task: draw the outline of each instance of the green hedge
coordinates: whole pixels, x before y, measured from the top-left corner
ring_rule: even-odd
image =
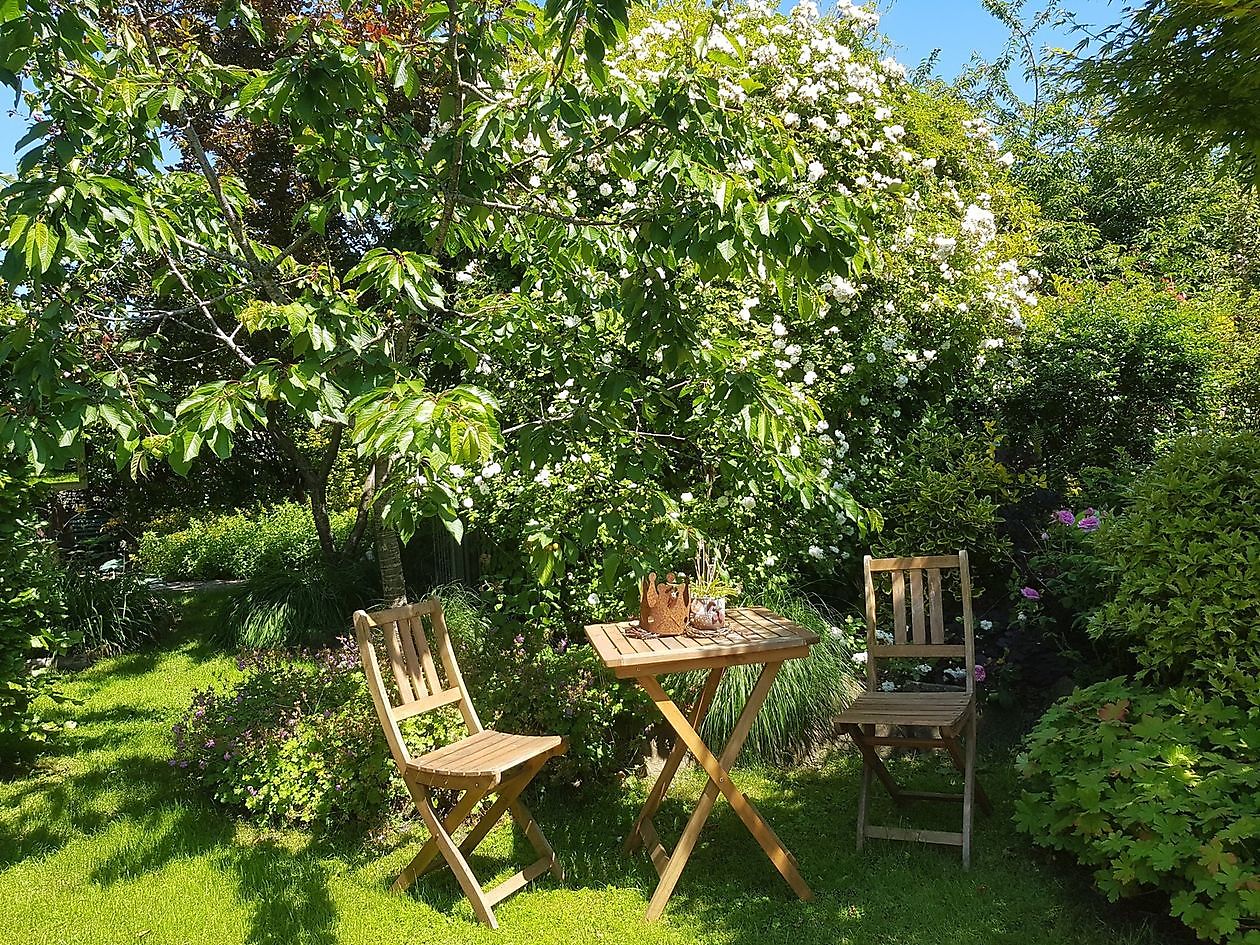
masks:
[[[140,539],[137,558],[146,573],[164,580],[203,580],[249,578],[270,570],[303,568],[319,555],[319,541],[309,508],[298,503],[286,502],[251,513],[214,514],[190,521],[186,527],[169,533],[148,530]],[[346,512],[331,515],[333,532],[340,540],[353,524],[354,513]]]

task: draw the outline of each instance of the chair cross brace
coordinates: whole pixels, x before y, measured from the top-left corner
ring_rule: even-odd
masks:
[[[394,892],[406,891],[420,876],[448,864],[479,919],[494,930],[498,927],[493,911],[495,905],[549,870],[558,881],[564,879],[561,864],[532,814],[518,797],[548,759],[541,757],[521,765],[515,774],[497,785],[492,781],[467,787],[445,818],[440,818],[432,805],[430,786],[407,779],[407,785],[431,836],[393,884]],[[502,818],[509,814],[540,858],[487,891],[483,890],[466,859]],[[493,793],[496,799],[471,827],[464,839],[457,846],[452,836],[467,820],[481,802]]]

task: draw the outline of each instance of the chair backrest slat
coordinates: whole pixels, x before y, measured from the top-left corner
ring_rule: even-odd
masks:
[[[944,623],[941,572],[939,568],[934,568],[927,571],[929,583],[930,607],[931,644],[944,644]]]
[[[411,687],[411,676],[403,650],[402,633],[398,621],[390,620],[382,624],[383,636],[392,672],[403,702],[408,702],[418,697]]]
[[[419,617],[402,618],[396,622],[397,630],[402,642],[402,650],[405,661],[407,675],[413,692],[413,699],[422,699],[441,688],[440,686],[433,688],[426,684],[421,665],[416,636],[423,638],[423,630]],[[427,650],[427,643],[422,644]]]
[[[919,568],[909,571],[911,592],[911,615],[912,619],[911,634],[912,641],[917,644],[927,644],[926,632],[923,573]]]
[[[471,734],[481,731],[481,725],[462,678],[449,637],[440,601],[431,598],[416,604],[373,613],[357,611],[353,619],[361,658],[377,712],[393,756],[401,769],[405,769],[411,759],[397,723],[444,706],[457,705]],[[373,634],[378,629],[381,633],[398,696],[396,702],[386,687]],[[446,678],[444,683],[433,651],[435,647]],[[424,627],[426,617],[430,621],[431,636]]]
[[[969,565],[966,551],[956,554],[877,559],[867,556],[864,562],[865,605],[867,629],[867,682],[872,690],[879,684],[877,664],[879,659],[926,658],[962,659],[965,664],[965,687],[967,692],[974,692],[975,648]],[[962,642],[946,642],[946,616],[943,572],[957,572],[959,595],[961,602]],[[889,643],[886,631],[877,631],[877,609],[875,576],[887,572],[891,579],[892,639]],[[905,590],[909,582],[909,601]]]
[[[895,570],[892,574],[892,604],[894,623],[894,640],[898,645],[907,643],[906,633],[905,596],[905,571]]]

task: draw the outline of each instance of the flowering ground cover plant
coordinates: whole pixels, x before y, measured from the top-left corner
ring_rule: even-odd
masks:
[[[355,822],[371,826],[380,820],[397,794],[396,771],[374,711],[353,641],[346,637],[336,648],[289,654],[261,651],[245,654],[237,661],[238,676],[197,692],[184,717],[173,727],[174,754],[170,762],[221,804],[244,811],[253,819],[266,823],[333,829]],[[421,748],[452,740],[457,723],[432,712],[422,719],[410,720],[406,732]]]
[[[1016,808],[1016,823],[1039,843],[1069,852],[1094,870],[1099,887],[1113,900],[1157,888],[1170,895],[1172,912],[1205,939],[1250,945],[1260,940],[1260,817],[1255,802],[1260,769],[1260,705],[1187,690],[1154,692],[1117,678],[1079,691],[1050,709],[1031,737],[1021,763],[1026,789]]]

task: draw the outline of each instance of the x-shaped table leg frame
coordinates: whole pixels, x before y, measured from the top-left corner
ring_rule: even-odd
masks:
[[[801,876],[795,859],[746,796],[732,783],[728,772],[737,759],[753,723],[783,662],[766,663],[720,757],[713,755],[696,730],[708,712],[725,668],[712,669],[689,719],[669,697],[653,675],[637,678],[678,738],[625,843],[628,851],[644,845],[660,878],[647,910],[647,921],[656,921],[663,913],[719,793],[724,796],[776,868],[802,900],[811,900],[814,895]],[[708,774],[708,782],[672,853],[664,851],[652,820],[687,753],[691,753]]]

